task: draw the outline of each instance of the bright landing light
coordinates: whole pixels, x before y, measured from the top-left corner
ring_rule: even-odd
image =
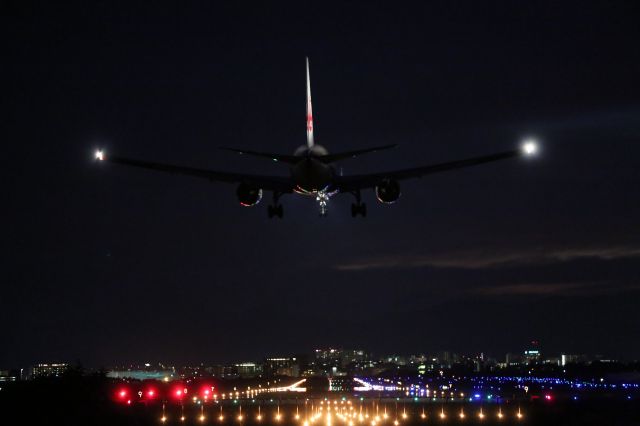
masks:
[[[532,139],[528,139],[523,142],[523,143],[521,148],[524,154],[528,156],[531,156],[536,154],[538,150],[538,145],[536,141]]]
[[[103,161],[104,159],[104,152],[101,150],[97,150],[95,153],[95,159],[99,161]]]

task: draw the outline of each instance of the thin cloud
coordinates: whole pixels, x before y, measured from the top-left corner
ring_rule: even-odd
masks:
[[[401,255],[383,256],[357,260],[333,265],[334,269],[344,271],[363,271],[379,269],[407,269],[429,267],[435,268],[480,269],[498,268],[531,264],[543,264],[568,262],[583,259],[597,259],[607,261],[640,257],[640,247],[634,246],[605,246],[607,247],[570,248],[554,249],[550,250],[541,248],[506,251],[489,250],[475,251],[453,252],[443,254]]]
[[[522,284],[518,284],[490,287],[485,287],[475,290],[474,293],[482,295],[491,296],[516,295],[549,295],[568,294],[587,288],[591,288],[597,285],[593,283],[540,283],[536,284],[532,283],[526,283]]]
[[[603,282],[595,282],[577,283],[525,283],[487,287],[483,287],[472,291],[473,294],[488,296],[525,296],[566,295],[588,295],[614,293],[628,291],[635,291],[640,289],[639,285],[619,285]]]

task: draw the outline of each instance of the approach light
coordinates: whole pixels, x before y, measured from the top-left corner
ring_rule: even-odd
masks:
[[[97,150],[95,153],[95,159],[99,161],[103,161],[104,159],[104,152],[101,150]]]
[[[536,154],[538,150],[538,145],[536,141],[532,139],[526,139],[522,144],[521,148],[523,153],[527,156],[532,156]]]

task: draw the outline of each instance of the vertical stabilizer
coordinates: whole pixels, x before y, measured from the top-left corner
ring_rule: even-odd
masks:
[[[307,88],[306,97],[307,131],[307,145],[310,149],[314,144],[313,128],[312,105],[310,84],[309,61],[307,56],[306,61],[306,80]]]

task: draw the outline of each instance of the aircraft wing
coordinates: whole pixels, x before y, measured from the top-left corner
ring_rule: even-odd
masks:
[[[282,162],[292,164],[300,160],[300,158],[292,155],[287,155],[271,153],[253,151],[240,149],[225,147],[219,147],[219,149],[227,151],[234,152],[241,155],[246,155],[250,156],[261,157],[270,159],[275,162]]]
[[[115,156],[109,156],[99,151],[96,155],[96,160],[107,162],[173,174],[177,174],[207,179],[206,180],[230,183],[243,183],[257,187],[266,190],[272,190],[284,193],[292,192],[294,185],[292,181],[289,177],[281,176],[267,176],[236,173],[194,168],[146,161]]]
[[[490,155],[449,162],[423,166],[392,171],[362,175],[342,176],[336,176],[336,184],[338,189],[342,192],[347,192],[374,187],[386,180],[402,180],[414,178],[420,178],[430,174],[479,165],[505,159],[527,155],[521,150],[512,150]]]

